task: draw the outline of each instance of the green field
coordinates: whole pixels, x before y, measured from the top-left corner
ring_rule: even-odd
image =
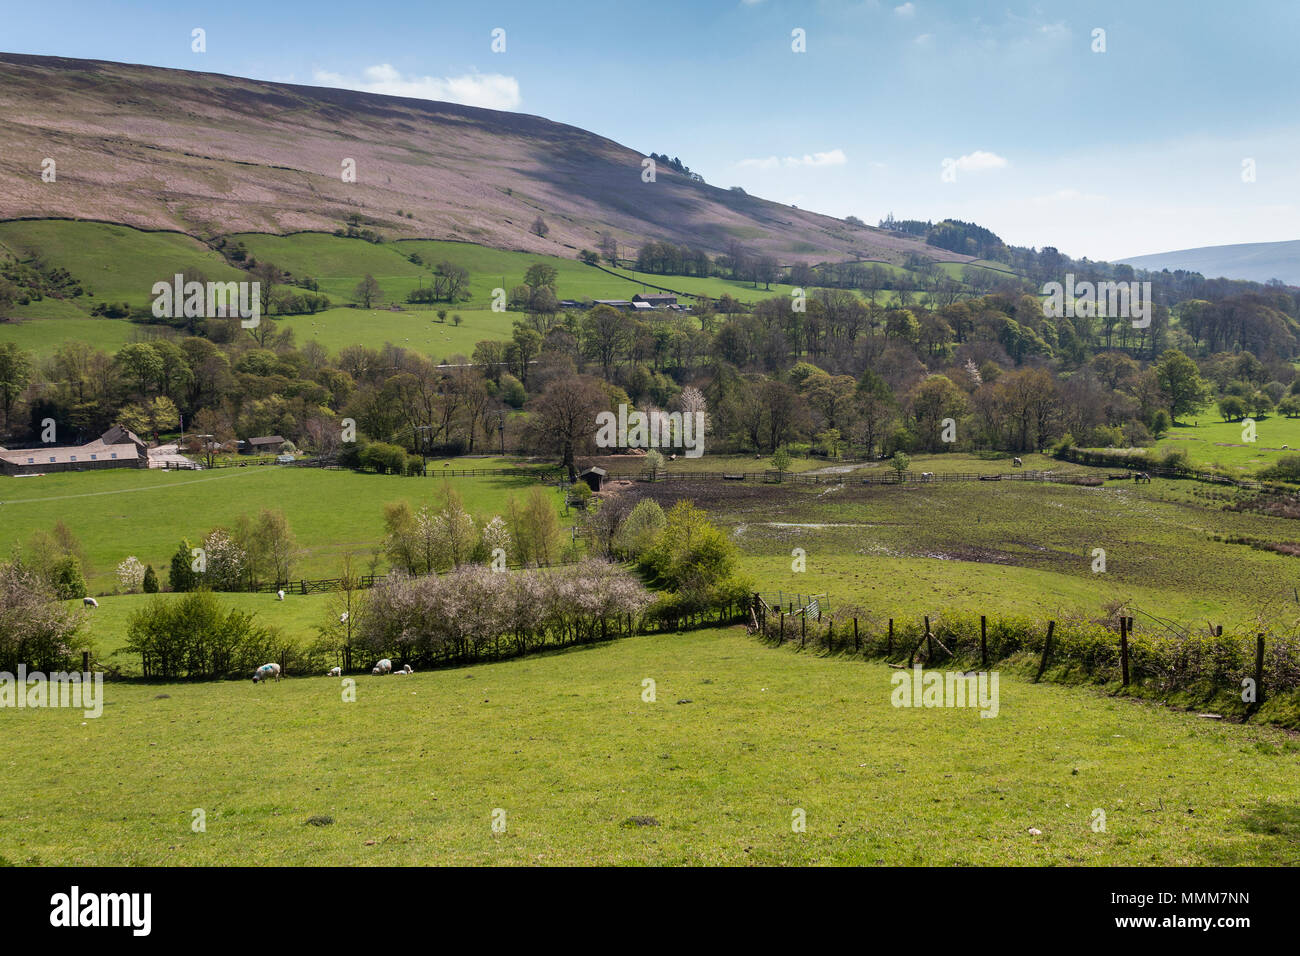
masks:
[[[998,717],[982,720],[977,710],[894,708],[889,667],[773,648],[734,629],[637,638],[501,663],[402,677],[357,677],[355,703],[344,703],[338,679],[303,678],[259,686],[246,681],[180,684],[108,683],[101,718],[66,709],[4,709],[0,753],[8,784],[0,790],[0,839],[5,863],[54,865],[710,864],[1093,865],[1295,864],[1300,861],[1300,748],[1282,731],[1210,721],[1085,690],[1001,676]],[[657,703],[642,702],[642,680],[655,680]],[[1093,831],[1096,809],[1105,812],[1105,832]],[[806,815],[805,833],[791,826],[798,810]],[[203,811],[205,828],[194,832],[195,809]]]
[[[749,303],[776,296],[789,296],[794,287],[776,282],[768,288],[719,277],[699,278],[645,274],[619,267],[614,274],[569,258],[495,249],[468,243],[436,240],[403,240],[381,244],[323,233],[298,233],[285,236],[246,232],[228,238],[242,242],[253,258],[274,263],[300,280],[311,276],[335,306],[319,314],[276,318],[276,323],[293,329],[300,344],[315,340],[334,351],[355,343],[376,347],[386,342],[422,351],[436,359],[472,354],[474,343],[484,339],[507,339],[520,313],[492,313],[493,290],[521,285],[528,267],[536,263],[550,264],[558,273],[556,292],[560,299],[626,299],[664,287],[691,296],[718,298],[725,294]],[[212,280],[247,280],[249,275],[228,265],[219,253],[183,233],[147,233],[124,226],[71,221],[0,221],[0,250],[24,260],[36,254],[50,268],[63,268],[83,282],[87,295],[72,300],[44,299],[11,309],[14,321],[0,324],[0,342],[12,341],[44,358],[65,340],[81,340],[110,352],[157,330],[122,319],[90,318],[89,311],[97,301],[126,302],[139,309],[152,302],[152,284],[192,268]],[[431,282],[430,266],[447,259],[470,270],[469,299],[456,304],[412,308],[405,303],[409,292]],[[367,273],[376,277],[384,294],[379,309],[350,309],[355,287]],[[883,307],[896,303],[897,294],[886,290],[875,297]],[[436,319],[437,307],[450,313],[445,325]],[[463,317],[462,327],[454,326],[449,317],[456,312]],[[901,276],[909,273],[900,266],[882,266]],[[413,252],[423,257],[424,266],[408,261]],[[961,271],[946,263],[942,268],[958,278]],[[399,313],[386,309],[393,303],[404,306]]]
[[[135,594],[102,596],[98,598],[99,608],[83,609],[81,600],[68,602],[69,607],[82,614],[83,628],[80,633],[87,647],[93,647],[96,661],[102,665],[116,667],[124,674],[138,676],[141,672],[139,656],[124,652],[128,625],[131,614],[156,597],[169,601],[180,599],[183,595],[169,592],[156,595]],[[326,623],[330,617],[329,596],[323,593],[304,595],[288,592],[283,603],[272,593],[223,593],[220,597],[222,604],[228,608],[256,614],[259,623],[276,628],[302,645],[317,636],[317,627]]]
[[[23,260],[36,253],[51,267],[62,267],[82,282],[87,296],[74,302],[88,312],[92,301],[126,301],[135,306],[145,306],[153,300],[151,289],[156,281],[171,281],[175,274],[192,268],[213,281],[241,280],[246,274],[228,265],[221,255],[197,240],[179,233],[141,231],[125,226],[100,223],[59,221],[0,221],[0,247]],[[22,307],[17,307],[14,314],[25,315]]]
[[[405,306],[403,311],[334,308],[317,314],[274,319],[278,327],[293,329],[298,346],[313,340],[335,353],[350,345],[363,344],[374,349],[385,343],[418,351],[440,361],[456,356],[472,357],[475,345],[484,339],[509,340],[514,322],[521,319],[521,313],[484,310],[449,309],[446,321],[440,321],[434,308]],[[462,324],[456,325],[451,317],[455,314],[462,316]]]
[[[1300,419],[1274,414],[1255,420],[1255,441],[1244,441],[1244,427],[1242,422],[1223,422],[1215,409],[1206,406],[1200,413],[1186,416],[1187,420],[1172,428],[1154,447],[1157,455],[1175,448],[1186,451],[1191,462],[1198,466],[1212,468],[1240,477],[1252,477],[1260,470],[1275,464],[1279,458],[1289,454],[1300,454]]]
[[[61,519],[84,546],[93,572],[87,576],[92,594],[114,591],[116,565],[130,554],[155,567],[164,583],[171,556],[185,536],[195,543],[214,527],[231,525],[242,513],[255,517],[263,508],[283,510],[303,552],[293,571],[295,577],[320,578],[337,576],[340,559],[350,552],[365,560],[383,539],[383,504],[405,499],[415,507],[440,501],[443,482],[436,477],[444,461],[432,460],[428,479],[273,466],[219,469],[208,471],[115,470],[0,479],[0,552],[7,554],[13,545],[25,543],[36,530],[48,530]],[[454,479],[454,485],[469,513],[486,518],[500,513],[510,496],[525,497],[536,481],[524,475]],[[456,468],[494,468],[502,462],[491,459],[457,459]]]
[[[1044,616],[1078,614],[1098,617],[1109,602],[1128,601],[1141,612],[1197,623],[1207,620],[1230,627],[1251,621],[1258,614],[1283,623],[1298,615],[1294,588],[1300,584],[1300,563],[1294,558],[1221,540],[1235,535],[1271,542],[1296,542],[1300,534],[1290,519],[1227,511],[1195,483],[1158,480],[1147,486],[1113,481],[1100,488],[1032,482],[946,482],[864,486],[848,474],[842,484],[811,485],[676,481],[636,486],[632,494],[653,496],[666,506],[681,498],[692,498],[730,532],[742,551],[742,566],[765,592],[828,593],[835,605],[856,604],[876,615],[1025,612]],[[913,471],[1010,471],[1003,465],[956,455],[917,457]],[[1092,571],[1095,548],[1105,550],[1106,571]],[[793,570],[792,550],[806,553],[805,570]]]

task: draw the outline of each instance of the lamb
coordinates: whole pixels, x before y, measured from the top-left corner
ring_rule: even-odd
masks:
[[[98,608],[99,606],[96,600],[92,597],[83,597],[83,605],[87,607]]]
[[[341,667],[335,666],[328,672],[327,676],[332,677],[341,677]]]
[[[924,472],[921,476],[921,480],[925,482],[934,481],[934,473]]]
[[[282,588],[277,591],[277,601],[284,601],[285,597],[285,592]]]
[[[406,663],[401,670],[400,673],[408,674],[413,674],[414,672],[410,665]]]
[[[372,675],[378,676],[392,673],[392,661],[386,658],[379,661],[372,670]]]
[[[1018,457],[1014,457],[1012,463],[1014,467],[1023,467],[1022,459]]]
[[[281,669],[279,664],[275,663],[268,663],[259,667],[252,676],[252,680],[255,684],[273,677],[278,682],[281,678]]]

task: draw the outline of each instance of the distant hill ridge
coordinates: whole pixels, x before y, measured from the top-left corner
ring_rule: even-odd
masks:
[[[1271,279],[1278,279],[1290,285],[1300,285],[1300,240],[1253,243],[1201,247],[1133,257],[1117,261],[1142,269],[1199,272],[1207,278],[1227,278],[1266,282]]]

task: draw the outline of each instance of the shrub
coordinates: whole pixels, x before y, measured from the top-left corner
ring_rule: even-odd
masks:
[[[68,600],[84,598],[87,594],[87,585],[82,570],[80,561],[74,555],[66,555],[55,562],[53,569],[53,589],[56,597],[60,600]]]
[[[153,594],[159,593],[159,584],[157,575],[151,564],[146,566],[145,572],[142,581],[142,593]]]
[[[158,678],[248,676],[258,666],[287,654],[289,647],[275,632],[256,623],[254,614],[237,610],[226,610],[212,592],[200,589],[174,601],[155,596],[128,619],[126,649],[141,656],[145,677]]]

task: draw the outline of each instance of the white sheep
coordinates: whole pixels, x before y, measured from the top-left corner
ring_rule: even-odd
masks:
[[[275,663],[268,663],[257,668],[252,677],[252,680],[255,684],[268,679],[273,678],[278,681],[281,679],[281,669],[279,664]]]
[[[277,591],[277,601],[284,601],[285,597],[285,592],[282,588]]]
[[[402,670],[406,674],[413,674],[414,672],[412,668],[409,664],[405,664]]]
[[[327,676],[334,677],[341,677],[341,667],[335,666],[328,672]]]
[[[372,670],[372,674],[376,676],[386,674],[392,673],[392,661],[386,658],[379,661]]]
[[[83,597],[83,605],[87,607],[98,608],[99,606],[96,600],[92,597]]]

